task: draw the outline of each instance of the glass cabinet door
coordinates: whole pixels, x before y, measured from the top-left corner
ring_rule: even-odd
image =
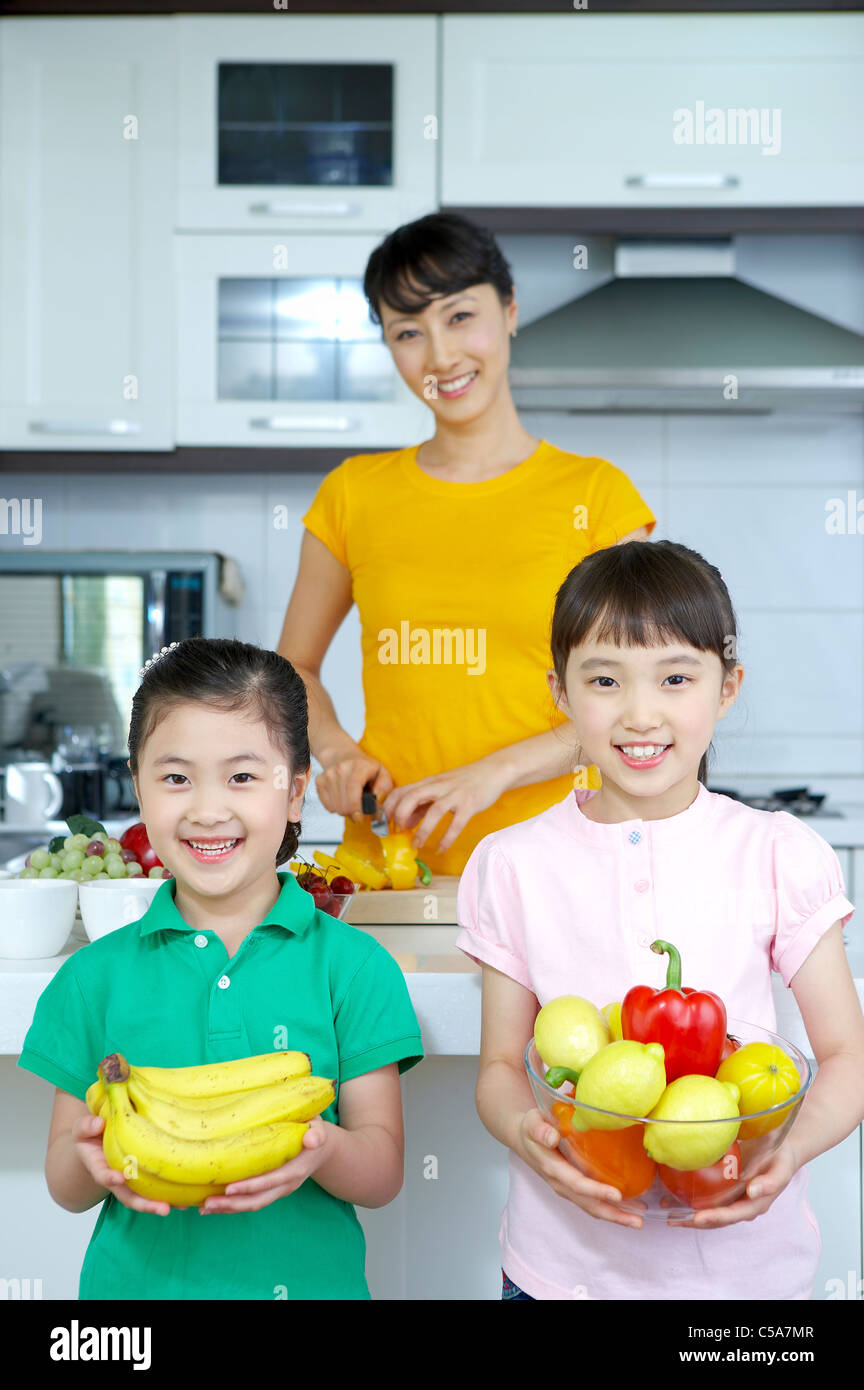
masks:
[[[190,445],[330,445],[368,447],[403,447],[427,437],[432,419],[428,406],[409,390],[396,369],[379,325],[372,322],[362,286],[366,263],[379,238],[372,236],[302,236],[290,233],[275,241],[273,235],[177,236],[178,332],[178,443]]]
[[[221,400],[361,401],[394,400],[396,383],[391,354],[381,340],[380,328],[371,322],[360,279],[336,277],[312,279],[297,276],[276,279],[220,278],[218,284],[218,323],[219,347],[217,396]]]
[[[217,79],[218,105],[218,185],[393,186],[393,65],[332,63],[219,63]]]
[[[307,16],[184,16],[178,16],[179,196],[181,229],[246,229],[280,225],[292,229],[389,229],[437,208],[437,19],[433,17]]]

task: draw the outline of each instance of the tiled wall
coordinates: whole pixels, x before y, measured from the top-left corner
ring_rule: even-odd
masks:
[[[729,585],[740,626],[739,655],[746,672],[738,702],[717,728],[711,782],[757,791],[805,783],[840,800],[864,800],[864,535],[828,535],[825,524],[826,502],[851,490],[864,499],[864,421],[861,416],[572,415],[523,413],[523,424],[534,434],[575,452],[604,456],[628,473],[659,519],[653,538],[667,537],[690,545],[719,567]],[[316,475],[243,474],[240,478],[181,476],[51,476],[40,480],[44,548],[185,548],[219,550],[238,560],[247,582],[246,599],[237,614],[238,636],[275,646],[297,569],[302,533],[301,519],[320,481]],[[339,630],[325,659],[321,676],[345,728],[356,738],[363,726],[357,613],[353,609]],[[34,478],[6,474],[0,487],[4,496],[34,496]],[[292,520],[287,530],[274,527],[274,508],[285,505]],[[0,534],[2,548],[18,546],[21,539]]]

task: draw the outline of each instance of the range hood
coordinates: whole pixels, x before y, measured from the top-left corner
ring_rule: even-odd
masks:
[[[733,242],[690,243],[668,242],[621,243],[615,250],[614,277],[519,329],[511,347],[510,383],[516,408],[566,411],[613,410],[740,413],[771,411],[861,411],[864,406],[864,337],[736,278]]]

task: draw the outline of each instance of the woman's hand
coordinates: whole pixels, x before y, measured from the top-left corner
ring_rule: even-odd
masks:
[[[134,1210],[167,1216],[171,1209],[168,1203],[154,1201],[140,1196],[127,1186],[122,1171],[111,1168],[106,1161],[103,1149],[102,1134],[105,1123],[104,1116],[88,1114],[77,1120],[71,1132],[76,1151],[82,1163],[96,1182],[108,1188],[113,1196],[121,1203]]]
[[[788,1137],[773,1154],[767,1166],[755,1176],[749,1179],[746,1188],[746,1196],[725,1206],[699,1212],[689,1221],[679,1221],[669,1220],[667,1224],[702,1229],[726,1226],[742,1221],[751,1221],[766,1211],[791,1180],[801,1164]]]
[[[615,1187],[588,1179],[558,1151],[561,1136],[559,1131],[544,1118],[541,1111],[535,1108],[526,1112],[520,1121],[517,1152],[531,1168],[543,1178],[556,1193],[577,1205],[593,1217],[626,1226],[641,1228],[643,1223],[640,1216],[620,1210],[621,1194]]]
[[[303,1135],[303,1149],[297,1156],[275,1169],[252,1178],[228,1184],[225,1195],[208,1197],[200,1210],[202,1214],[256,1211],[293,1192],[330,1157],[331,1133],[339,1127],[315,1117],[309,1124],[309,1128]]]
[[[435,849],[435,853],[442,853],[450,847],[472,817],[495,803],[510,784],[502,767],[497,767],[488,760],[482,759],[393,789],[383,802],[384,814],[401,829],[418,828],[412,844],[418,851],[429,837],[440,820],[449,812],[454,813],[451,824]]]
[[[355,753],[349,748],[328,762],[316,779],[316,788],[321,803],[326,810],[349,817],[356,822],[363,820],[362,803],[362,792],[367,783],[371,782],[371,789],[381,801],[394,787],[393,777],[381,762],[370,757],[357,747]]]

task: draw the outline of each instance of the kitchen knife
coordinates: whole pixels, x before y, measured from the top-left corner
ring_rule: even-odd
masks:
[[[373,833],[381,837],[388,836],[388,826],[386,817],[380,809],[376,794],[370,790],[370,784],[366,783],[362,795],[362,811],[364,815],[369,815],[373,817],[370,827]]]

